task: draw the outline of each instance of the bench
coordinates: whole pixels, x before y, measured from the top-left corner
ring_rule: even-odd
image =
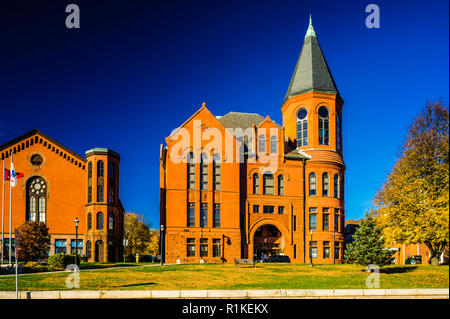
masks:
[[[256,264],[253,259],[233,259],[235,260],[235,264],[237,268],[238,264],[253,265],[253,267],[256,267]]]

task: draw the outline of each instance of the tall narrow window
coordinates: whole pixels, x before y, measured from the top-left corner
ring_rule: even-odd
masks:
[[[272,174],[264,174],[263,177],[263,194],[268,195],[274,195],[274,179]]]
[[[213,239],[213,257],[221,257],[221,240],[219,239]]]
[[[206,238],[201,238],[200,241],[200,257],[208,257],[208,239]]]
[[[188,154],[187,161],[187,185],[189,190],[194,190],[195,188],[195,160],[194,155],[192,152]]]
[[[104,195],[103,191],[104,183],[104,162],[101,160],[97,162],[97,202],[103,202],[104,200]]]
[[[329,116],[327,108],[323,106],[321,106],[318,111],[319,115],[319,144],[322,145],[329,145],[329,120],[328,116]]]
[[[339,232],[339,218],[338,211],[337,213],[335,209],[334,224],[334,230],[335,232]]]
[[[273,154],[277,154],[278,152],[278,140],[277,136],[271,136],[270,139],[270,153]]]
[[[337,116],[336,117],[336,147],[338,151],[341,150],[341,122],[340,113],[338,112],[336,112]]]
[[[324,241],[323,244],[323,258],[325,259],[330,258],[330,242],[328,241]]]
[[[309,221],[309,230],[317,230],[317,214],[315,213],[311,213],[311,209],[310,208]]]
[[[203,153],[201,155],[201,160],[200,167],[201,165],[200,175],[201,185],[200,183],[201,190],[207,190],[208,188],[208,158],[207,154]]]
[[[308,144],[308,130],[307,115],[307,111],[304,107],[298,111],[297,116],[297,147],[307,146]]]
[[[329,196],[329,177],[328,173],[323,173],[322,178],[322,196]]]
[[[200,217],[200,227],[207,227],[208,223],[208,212],[207,203],[203,203],[201,204]]]
[[[314,173],[310,173],[309,176],[309,195],[311,196],[315,196],[316,194],[316,174]]]
[[[191,202],[189,204],[188,202],[187,215],[187,227],[195,227],[195,204]]]
[[[266,139],[265,135],[259,135],[258,142],[259,140],[259,153],[266,153]]]
[[[97,225],[96,228],[100,230],[103,229],[103,214],[102,212],[98,212],[96,218],[97,216],[96,221]]]
[[[220,204],[214,204],[213,219],[213,227],[220,227],[221,223],[221,219]]]
[[[108,219],[108,229],[110,230],[114,230],[114,214],[112,213],[110,213]]]
[[[40,177],[35,177],[30,179],[27,183],[27,206],[26,221],[35,221],[46,222],[46,199],[47,189],[45,181]]]
[[[108,201],[109,203],[113,203],[114,202],[115,192],[114,193],[115,185],[115,167],[114,163],[110,162],[109,161],[108,168]]]
[[[86,256],[88,259],[91,258],[92,254],[92,245],[91,241],[87,241],[86,244]]]
[[[334,177],[333,181],[334,183],[334,197],[337,198],[339,197],[339,185],[338,174],[335,174]]]
[[[259,194],[259,175],[256,173],[254,173],[253,176],[253,194]]]
[[[220,191],[221,187],[221,162],[220,155],[218,154],[214,154],[213,161],[213,187],[215,191]]]
[[[193,238],[187,238],[187,257],[194,257],[195,255],[195,239]]]
[[[283,196],[284,194],[284,179],[283,175],[279,175],[278,178],[278,195]]]
[[[328,231],[329,229],[329,214],[325,214],[324,212],[323,217],[323,229],[324,231]]]
[[[92,214],[89,212],[87,215],[87,228],[88,230],[92,229]]]
[[[92,163],[91,160],[88,164],[88,203],[92,202]]]

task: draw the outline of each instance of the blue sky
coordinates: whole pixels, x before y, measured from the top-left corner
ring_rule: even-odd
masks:
[[[154,227],[159,225],[159,146],[172,129],[180,125],[200,107],[203,101],[215,115],[223,115],[230,111],[252,112],[269,116],[281,124],[281,106],[299,53],[311,13],[316,33],[339,90],[344,100],[343,117],[344,158],[346,166],[346,218],[361,218],[395,162],[409,125],[426,102],[441,99],[448,104],[449,70],[449,13],[447,1],[237,1],[199,0],[171,1],[72,1],[35,1],[0,4],[0,27],[2,31],[0,94],[0,145],[36,127],[80,154],[93,147],[108,147],[121,153],[120,178],[120,196],[126,210],[141,213]],[[70,3],[78,3],[81,13],[81,29],[65,28],[65,6]],[[365,6],[374,2],[380,7],[380,29],[367,29]]]

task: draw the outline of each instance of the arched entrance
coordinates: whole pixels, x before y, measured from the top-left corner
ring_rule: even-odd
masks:
[[[253,238],[253,255],[254,259],[259,260],[266,257],[277,255],[285,255],[285,239],[282,233],[276,226],[270,224],[266,224],[259,227],[255,232]]]
[[[109,262],[115,261],[115,254],[116,250],[115,246],[113,242],[109,242],[108,247],[108,255],[107,257]]]
[[[104,245],[102,241],[101,240],[97,240],[95,244],[95,261],[98,262],[104,262]]]

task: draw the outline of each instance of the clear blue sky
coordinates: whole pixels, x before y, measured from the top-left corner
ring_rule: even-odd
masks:
[[[317,36],[344,101],[343,118],[344,157],[346,165],[346,218],[360,218],[370,206],[374,195],[393,165],[409,125],[427,101],[441,99],[448,104],[449,97],[449,10],[447,1],[217,1],[169,1],[37,1],[0,3],[1,50],[0,107],[0,144],[6,142],[36,127],[80,154],[93,147],[108,147],[121,153],[120,178],[120,196],[126,210],[142,213],[153,226],[159,225],[159,146],[173,129],[181,124],[204,103],[217,116],[231,111],[255,112],[281,122],[281,105],[300,51],[311,12]],[[68,30],[65,26],[65,6],[70,3],[78,4],[81,11],[81,28]],[[370,3],[379,4],[381,16],[380,29],[367,29],[365,6]]]

